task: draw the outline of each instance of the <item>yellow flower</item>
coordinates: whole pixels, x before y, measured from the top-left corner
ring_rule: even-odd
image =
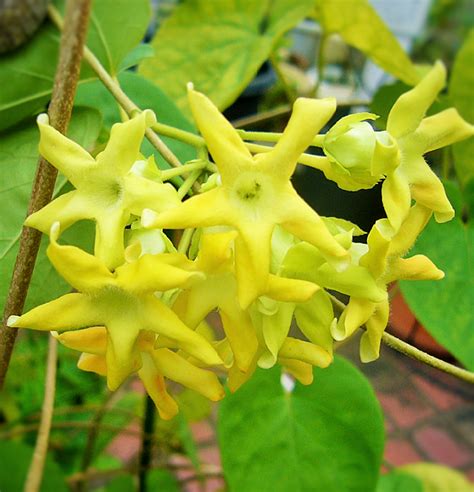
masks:
[[[347,253],[330,234],[320,216],[307,205],[297,194],[290,182],[298,158],[308,146],[316,133],[330,117],[335,109],[335,99],[312,100],[299,98],[295,103],[293,113],[281,139],[271,151],[252,156],[236,131],[204,94],[189,90],[189,99],[193,115],[219,170],[222,182],[221,186],[191,198],[182,204],[159,215],[145,210],[141,219],[145,227],[172,228],[204,227],[221,225],[233,227],[238,234],[235,240],[236,272],[238,283],[238,298],[244,310],[255,299],[267,290],[270,259],[270,241],[275,225],[279,225],[296,236],[317,246],[330,261],[339,264],[347,262]]]
[[[398,98],[389,114],[387,122],[387,132],[396,141],[400,155],[400,165],[388,174],[382,186],[382,199],[387,216],[393,228],[397,230],[408,215],[412,200],[433,211],[437,222],[444,222],[453,218],[454,211],[447,197],[442,183],[423,158],[424,154],[467,138],[474,135],[474,127],[463,120],[455,108],[451,108],[429,117],[425,117],[426,112],[435,100],[438,94],[445,85],[446,75],[445,67],[441,62],[437,62],[427,75],[415,87]]]
[[[446,70],[441,62],[437,62],[431,70],[415,87],[398,98],[389,114],[386,131],[374,131],[367,122],[362,120],[375,119],[376,115],[369,113],[362,113],[350,115],[339,120],[319,142],[323,148],[326,156],[303,155],[299,162],[323,171],[326,177],[336,182],[340,188],[351,191],[372,187],[386,175],[382,188],[382,200],[388,218],[393,228],[397,230],[408,215],[413,200],[434,212],[437,222],[449,221],[455,214],[448,200],[442,183],[426,162],[423,155],[429,152],[449,145],[474,135],[474,127],[463,120],[455,108],[451,108],[429,117],[425,117],[426,112],[432,104],[445,84]]]
[[[392,227],[387,219],[379,219],[371,230],[368,237],[367,252],[359,258],[359,266],[366,270],[364,276],[352,278],[350,284],[339,291],[348,293],[351,297],[349,303],[339,319],[338,324],[333,327],[332,334],[336,340],[342,340],[352,335],[356,329],[365,324],[366,330],[361,339],[360,356],[363,363],[378,359],[382,335],[388,323],[389,311],[389,302],[387,296],[383,299],[378,301],[364,290],[367,283],[365,278],[369,273],[379,290],[386,292],[388,284],[396,280],[438,280],[444,278],[444,273],[435,266],[430,259],[423,255],[418,255],[408,258],[402,258],[411,247],[431,216],[432,211],[417,203],[410,211],[397,233]],[[338,285],[338,272],[334,272],[335,277],[334,286]]]
[[[198,258],[193,262],[189,262],[183,257],[176,265],[206,275],[201,280],[197,280],[190,288],[180,292],[172,308],[188,327],[195,328],[212,311],[217,308],[222,321],[224,330],[232,352],[232,361],[240,371],[246,372],[250,365],[257,350],[258,343],[255,331],[249,312],[241,307],[237,298],[237,284],[234,272],[234,266],[232,250],[233,243],[238,234],[234,231],[220,233],[202,233]],[[288,301],[306,301],[318,290],[318,286],[309,282],[283,278],[270,274],[267,283],[265,295],[272,299]]]
[[[140,332],[136,342],[142,361],[142,365],[138,372],[147,392],[155,403],[162,419],[172,419],[178,412],[178,405],[166,390],[165,378],[169,379],[193,390],[198,392],[213,401],[217,401],[223,398],[225,394],[224,390],[215,374],[210,371],[196,367],[182,356],[167,348],[154,348],[155,340],[155,335],[148,332]],[[108,372],[106,353],[108,335],[105,327],[91,327],[79,331],[63,333],[57,336],[58,340],[67,347],[83,352],[78,362],[78,367],[83,370],[90,371],[106,376]]]
[[[56,242],[60,226],[56,223],[51,228],[50,237],[51,241],[47,251],[49,259],[66,281],[80,293],[67,294],[46,304],[37,307],[19,317],[11,316],[7,324],[13,327],[62,332],[97,326],[105,326],[107,330],[107,381],[110,389],[116,389],[130,373],[139,369],[142,363],[136,343],[139,333],[149,331],[173,340],[183,350],[206,364],[213,365],[222,363],[216,352],[204,338],[190,329],[162,302],[155,296],[156,292],[189,285],[202,274],[182,270],[166,263],[167,255],[144,255],[135,262],[119,266],[113,274],[99,259],[73,246],[61,246]]]
[[[49,125],[47,115],[43,114],[38,117],[38,124],[40,131],[40,153],[54,166],[67,177],[76,189],[59,197],[42,209],[28,217],[25,224],[40,230],[47,234],[54,222],[59,221],[63,230],[75,222],[84,219],[90,219],[96,221],[95,255],[111,269],[123,263],[124,229],[132,214],[139,216],[144,208],[149,208],[158,212],[179,203],[176,192],[170,184],[157,183],[134,172],[132,167],[139,157],[140,146],[144,136],[145,129],[156,120],[152,111],[145,111],[127,122],[115,124],[112,128],[110,138],[105,149],[95,159],[85,150]]]

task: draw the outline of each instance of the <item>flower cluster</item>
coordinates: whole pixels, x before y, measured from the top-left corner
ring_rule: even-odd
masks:
[[[252,375],[256,367],[269,368],[278,363],[303,384],[312,382],[313,366],[326,367],[332,362],[334,342],[348,338],[360,327],[365,326],[359,351],[363,361],[376,360],[389,313],[387,285],[397,279],[442,279],[443,273],[425,256],[404,257],[434,212],[437,221],[448,221],[454,213],[440,181],[425,162],[422,154],[473,135],[473,129],[452,108],[427,118],[425,113],[445,83],[445,68],[438,63],[417,86],[399,98],[390,114],[386,131],[376,133],[367,121],[376,117],[367,112],[342,118],[323,136],[318,138],[326,157],[301,156],[336,110],[335,99],[298,99],[286,129],[273,149],[253,155],[234,128],[203,94],[189,89],[189,102],[195,120],[218,171],[202,187],[203,191],[181,202],[174,186],[162,182],[159,171],[139,153],[145,130],[156,121],[151,111],[146,111],[125,122],[114,125],[106,148],[95,157],[49,126],[46,115],[39,116],[40,153],[69,179],[75,188],[27,218],[26,224],[50,235],[48,258],[75,291],[19,316],[11,316],[9,326],[52,331],[62,344],[82,352],[78,367],[106,376],[109,389],[116,389],[129,375],[137,373],[164,419],[173,417],[179,411],[165,384],[165,378],[195,390],[215,401],[225,396],[214,367],[227,376],[228,387],[234,391]],[[387,218],[378,220],[369,232],[366,244],[353,240],[364,233],[356,225],[342,219],[321,217],[298,196],[290,181],[298,161],[320,169],[343,189],[354,190],[371,187],[383,179],[382,192]],[[96,221],[94,256],[74,246],[59,245],[60,232],[83,218]],[[222,336],[211,337],[202,330],[202,323],[211,312],[218,311],[222,325]],[[184,229],[183,239],[192,236],[191,248],[183,241],[178,253],[162,229]],[[350,297],[343,313],[334,312],[332,295],[335,291]]]

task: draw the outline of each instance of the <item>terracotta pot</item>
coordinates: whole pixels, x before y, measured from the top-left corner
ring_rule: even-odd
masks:
[[[399,289],[391,300],[391,310],[388,331],[399,338],[432,355],[445,359],[451,359],[452,355],[442,346],[436,341],[416,318],[405,301]]]

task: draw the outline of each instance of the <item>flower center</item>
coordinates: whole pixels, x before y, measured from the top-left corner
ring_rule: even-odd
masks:
[[[244,175],[239,178],[235,186],[235,190],[237,195],[239,199],[246,201],[257,201],[261,197],[262,193],[262,181],[258,175],[250,174],[252,175]]]

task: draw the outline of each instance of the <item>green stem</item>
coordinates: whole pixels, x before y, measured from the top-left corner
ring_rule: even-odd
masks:
[[[68,0],[66,7],[66,27],[61,37],[59,59],[51,99],[48,110],[50,124],[62,133],[66,133],[72,110],[87,29],[90,6],[90,0]],[[5,305],[2,324],[0,331],[0,390],[3,386],[18,330],[6,326],[9,315],[18,315],[22,312],[32,275],[41,239],[41,232],[35,229],[24,227],[21,234],[19,248]],[[54,189],[57,174],[57,170],[44,159],[40,157],[28,209],[28,215],[38,211],[50,202]]]
[[[176,140],[181,141],[197,148],[205,146],[205,142],[202,137],[193,133],[168,125],[158,122],[156,122],[152,127],[155,131],[164,136],[172,138]]]
[[[48,448],[49,438],[54,408],[55,391],[56,387],[57,353],[57,339],[49,334],[49,347],[47,359],[45,386],[45,391],[38,433],[35,447],[25,483],[24,492],[35,492],[39,491],[41,485]]]
[[[179,242],[177,250],[179,253],[186,254],[189,248],[193,234],[195,230],[195,229],[191,228],[189,229],[185,229],[183,233]]]
[[[399,352],[430,366],[470,383],[474,383],[474,373],[449,363],[431,355],[409,344],[386,332],[384,332],[382,336],[382,340],[386,345]],[[331,300],[335,307],[341,311],[345,309],[346,305],[335,297],[330,295]]]
[[[199,169],[195,171],[194,171],[186,178],[184,182],[179,188],[177,194],[179,199],[182,200],[191,189],[200,175],[202,170],[203,169]]]
[[[163,181],[169,180],[177,176],[182,176],[180,175],[186,174],[190,171],[201,170],[207,167],[207,163],[202,161],[194,162],[187,164],[180,166],[182,167],[165,170],[160,172],[160,176]]]
[[[138,486],[138,492],[145,492],[148,490],[147,483],[147,473],[150,467],[152,459],[153,443],[151,436],[153,436],[155,425],[156,408],[152,399],[147,395],[145,395],[145,415],[143,423],[143,435],[139,459]]]

